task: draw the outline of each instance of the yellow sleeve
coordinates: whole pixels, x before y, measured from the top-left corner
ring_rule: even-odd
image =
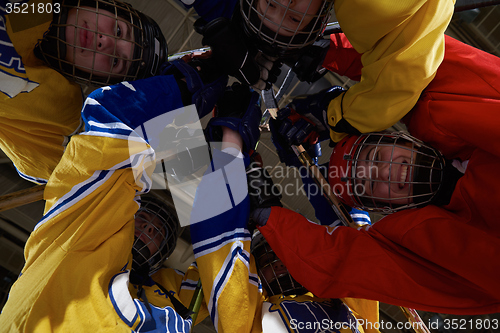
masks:
[[[243,157],[229,158],[224,153],[214,150],[212,154],[213,166],[204,175],[198,187],[191,217],[202,216],[204,220],[190,225],[191,236],[195,258],[199,269],[205,299],[213,324],[219,333],[249,333],[262,332],[262,290],[258,276],[254,258],[250,255],[251,235],[247,227],[249,211],[249,203]]]
[[[22,177],[39,184],[46,183],[61,158],[70,136],[80,129],[80,113],[84,102],[80,86],[68,80],[58,72],[46,66],[43,61],[35,57],[33,50],[37,42],[47,30],[52,18],[51,14],[31,13],[31,6],[28,13],[10,14],[6,16],[6,34],[0,34],[0,43],[2,47],[0,54],[0,147],[14,164]],[[31,0],[28,5],[40,3],[51,3],[51,1]]]
[[[370,300],[350,298],[343,298],[342,301],[351,309],[357,320],[363,329],[365,333],[380,333],[378,329],[379,325],[379,302]]]
[[[367,0],[336,0],[335,5],[335,13],[343,31],[355,49],[362,54],[361,60],[363,65],[361,80],[342,95],[331,101],[328,108],[328,121],[331,126],[337,126],[336,131],[331,130],[331,139],[337,143],[347,134],[341,133],[345,128],[344,121],[362,133],[384,130],[393,125],[412,109],[423,90],[433,78],[444,57],[444,32],[450,22],[454,8],[454,0],[402,0],[398,1],[386,0],[375,1]]]
[[[245,252],[249,250],[249,242],[242,249],[242,253],[237,249],[243,244],[237,242],[225,245],[224,247],[196,259],[200,269],[205,301],[210,312],[212,321],[218,332],[227,332],[258,333],[262,332],[262,294],[257,282],[257,274],[253,257],[249,262]]]
[[[45,332],[62,332],[93,331],[97,328],[119,332],[128,332],[138,324],[141,316],[130,316],[132,322],[126,323],[118,314],[123,304],[133,304],[130,294],[121,305],[113,306],[113,289],[120,288],[121,283],[111,284],[130,264],[134,227],[134,214],[139,206],[134,200],[138,186],[132,169],[123,167],[130,163],[129,159],[149,152],[147,144],[131,150],[127,140],[85,135],[78,135],[72,139],[61,161],[50,178],[44,193],[47,202],[44,216],[31,234],[25,247],[26,262],[21,275],[11,289],[8,300],[0,317],[0,326],[8,331]],[[102,154],[107,151],[114,154]]]

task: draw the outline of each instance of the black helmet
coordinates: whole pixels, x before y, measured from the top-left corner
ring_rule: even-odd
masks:
[[[38,44],[35,50],[36,55],[67,77],[73,79],[82,84],[103,86],[120,82],[140,79],[156,75],[160,65],[167,60],[167,43],[157,23],[149,17],[139,12],[128,4],[115,0],[56,0],[60,7],[54,7],[52,24],[48,32]],[[66,36],[67,30],[71,34]]]
[[[251,253],[255,260],[258,273],[263,285],[269,296],[278,295],[300,295],[304,294],[308,291],[292,277],[284,265],[271,248],[268,243],[260,232],[256,230],[253,235],[251,245]]]
[[[271,0],[267,1],[261,0],[240,0],[240,9],[241,21],[246,34],[257,44],[258,48],[266,54],[273,57],[287,58],[295,55],[305,47],[315,42],[322,34],[329,20],[333,5],[334,0],[316,0],[282,1]]]
[[[174,209],[166,203],[156,198],[149,196],[143,196],[141,199],[141,206],[135,215],[135,238],[132,251],[133,255],[133,270],[139,273],[146,273],[151,275],[159,269],[167,258],[171,255],[175,248],[179,231],[179,222]]]

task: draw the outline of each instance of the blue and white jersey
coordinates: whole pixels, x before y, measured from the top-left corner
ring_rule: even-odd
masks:
[[[158,271],[144,287],[147,297],[139,299],[136,291],[129,281],[131,254],[135,224],[134,215],[139,207],[138,193],[146,192],[151,188],[156,152],[152,147],[161,133],[160,126],[147,126],[148,121],[161,119],[163,128],[172,120],[171,113],[182,107],[179,90],[173,77],[161,76],[131,83],[124,82],[115,86],[102,88],[89,95],[82,112],[85,130],[72,138],[45,188],[46,212],[28,239],[25,250],[26,262],[21,275],[12,288],[7,302],[0,317],[0,328],[12,332],[89,332],[102,331],[125,332],[190,332],[192,321],[190,317],[181,317],[170,300],[172,296],[188,307],[193,294],[193,284],[199,280],[197,269],[190,269],[184,276],[171,269]],[[158,287],[158,282],[169,292],[170,299]]]

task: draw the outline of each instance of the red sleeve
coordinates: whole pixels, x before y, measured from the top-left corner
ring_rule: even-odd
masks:
[[[435,77],[425,90],[415,107],[404,120],[411,134],[440,150],[448,159],[459,158],[463,160],[469,159],[473,151],[478,148],[500,157],[500,116],[500,58],[460,42],[446,35],[445,40],[446,44],[444,60],[439,68]]]
[[[323,63],[323,67],[342,76],[346,76],[355,81],[359,81],[361,77],[361,70],[362,66],[361,61],[361,55],[352,46],[343,33],[339,33],[330,35],[330,46],[324,61]]]
[[[455,314],[480,314],[500,311],[500,287],[496,281],[500,275],[498,260],[500,256],[500,246],[498,238],[464,223],[457,223],[451,213],[434,206],[428,206],[418,210],[409,210],[387,216],[366,230],[357,230],[346,227],[331,229],[311,223],[297,213],[274,206],[266,226],[259,228],[263,235],[297,281],[302,284],[317,296],[334,298],[347,297],[370,299],[426,311]],[[424,221],[420,216],[428,216]]]

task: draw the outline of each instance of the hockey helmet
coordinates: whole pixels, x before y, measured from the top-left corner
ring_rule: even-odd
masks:
[[[278,295],[300,295],[304,294],[308,291],[291,276],[286,267],[276,255],[260,232],[256,230],[253,235],[251,245],[251,253],[255,260],[258,273],[263,285],[269,296]]]
[[[35,54],[50,66],[69,78],[86,85],[97,85],[101,86],[150,77],[156,74],[161,64],[167,60],[167,43],[157,23],[151,18],[136,10],[129,4],[115,0],[56,0],[54,5],[59,3],[60,7],[54,7],[52,24],[48,32],[38,44],[35,50]]]
[[[381,132],[364,134],[357,136],[347,136],[335,146],[330,158],[328,179],[332,190],[346,205],[367,211],[388,214],[404,209],[420,207],[430,203],[438,192],[443,182],[445,162],[441,153],[414,137],[404,132]]]
[[[259,49],[269,56],[285,58],[295,55],[306,46],[315,42],[323,32],[328,22],[333,6],[334,0],[296,0],[292,1],[274,0],[240,0],[240,7],[241,21],[246,34],[256,43]]]
[[[179,230],[179,222],[174,209],[159,199],[149,196],[143,196],[141,199],[141,206],[135,214],[135,237],[132,251],[133,255],[133,269],[137,272],[146,272],[151,275],[160,269],[165,260],[171,255],[175,248],[177,241]]]

